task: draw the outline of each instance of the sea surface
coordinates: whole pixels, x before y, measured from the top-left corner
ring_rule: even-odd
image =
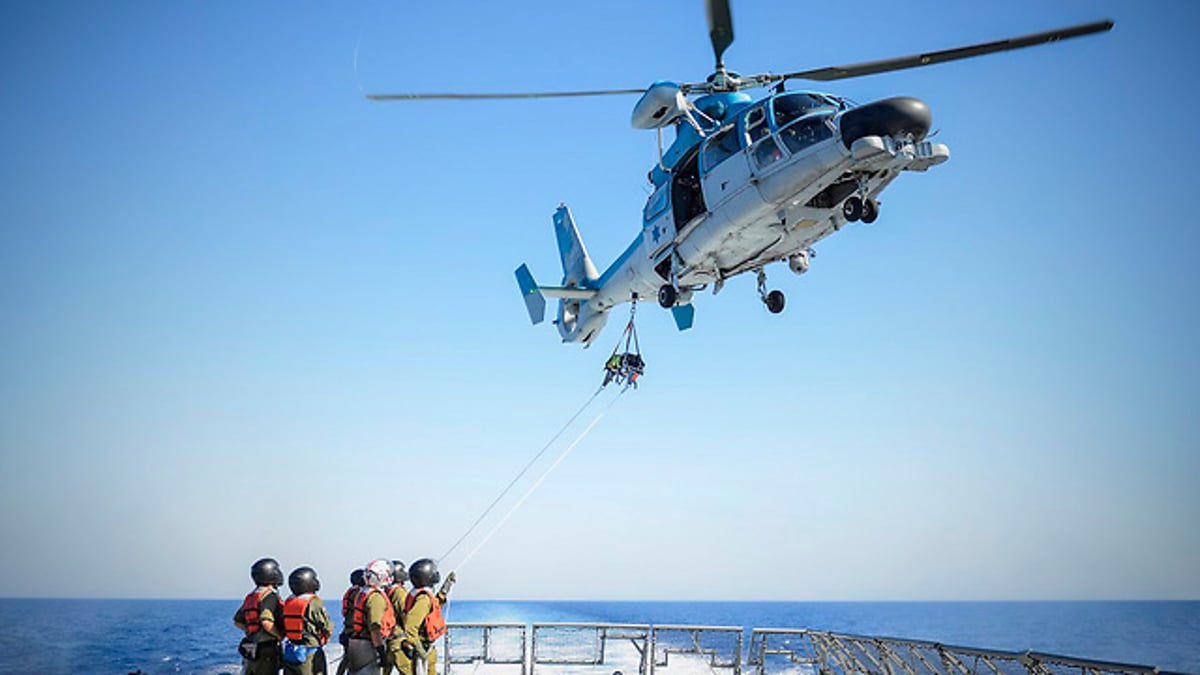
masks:
[[[934,641],[946,644],[1014,651],[1030,650],[1102,660],[1157,666],[1163,670],[1200,674],[1200,602],[628,602],[549,602],[455,601],[448,606],[448,622],[556,622],[674,624],[811,629]],[[236,646],[241,634],[231,622],[241,600],[102,600],[0,599],[0,674],[51,673],[128,673],[139,670],[149,675],[172,673],[220,674],[240,672]],[[336,595],[327,602],[331,614],[340,622]]]

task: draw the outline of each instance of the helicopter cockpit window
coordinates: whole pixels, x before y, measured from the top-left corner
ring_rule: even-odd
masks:
[[[752,144],[770,133],[768,128],[765,107],[761,105],[753,108],[745,114],[744,126],[747,138],[749,144]]]
[[[740,150],[739,136],[736,132],[736,127],[730,126],[711,137],[707,142],[703,151],[703,163],[705,172],[709,171]]]
[[[822,115],[801,120],[790,125],[781,130],[779,134],[784,144],[791,152],[796,153],[816,143],[833,137],[833,130],[830,122],[832,115]]]
[[[783,154],[773,138],[767,136],[752,148],[752,155],[758,168],[762,169],[772,164],[782,158]]]
[[[781,128],[796,119],[816,110],[827,108],[837,108],[836,104],[820,95],[797,92],[776,96],[773,101],[774,114],[776,126]]]

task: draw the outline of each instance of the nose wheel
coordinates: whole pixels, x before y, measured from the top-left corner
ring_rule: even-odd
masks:
[[[758,291],[762,300],[771,314],[778,314],[784,310],[786,299],[784,293],[779,290],[766,291],[766,273],[761,269],[758,270],[757,281]]]

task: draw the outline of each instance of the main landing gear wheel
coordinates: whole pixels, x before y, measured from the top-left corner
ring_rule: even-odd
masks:
[[[879,203],[873,199],[867,199],[862,206],[862,212],[861,219],[863,223],[869,224],[875,222],[879,214]]]
[[[778,314],[783,311],[785,304],[785,296],[783,292],[779,290],[773,290],[765,296],[764,301],[769,311],[773,314]]]
[[[864,212],[864,205],[862,199],[857,196],[850,196],[843,204],[842,209],[843,215],[848,222],[856,222],[863,218]]]
[[[658,292],[658,301],[661,307],[668,309],[675,306],[678,296],[678,292],[673,285],[666,284],[661,286]]]

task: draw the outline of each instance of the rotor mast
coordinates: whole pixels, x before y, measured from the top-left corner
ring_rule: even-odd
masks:
[[[706,11],[709,27],[709,32],[715,59],[715,70],[706,80],[711,84],[712,92],[737,91],[739,82],[735,73],[732,77],[727,71],[723,59],[724,52],[733,42],[734,36],[731,13],[728,0],[706,0]]]

